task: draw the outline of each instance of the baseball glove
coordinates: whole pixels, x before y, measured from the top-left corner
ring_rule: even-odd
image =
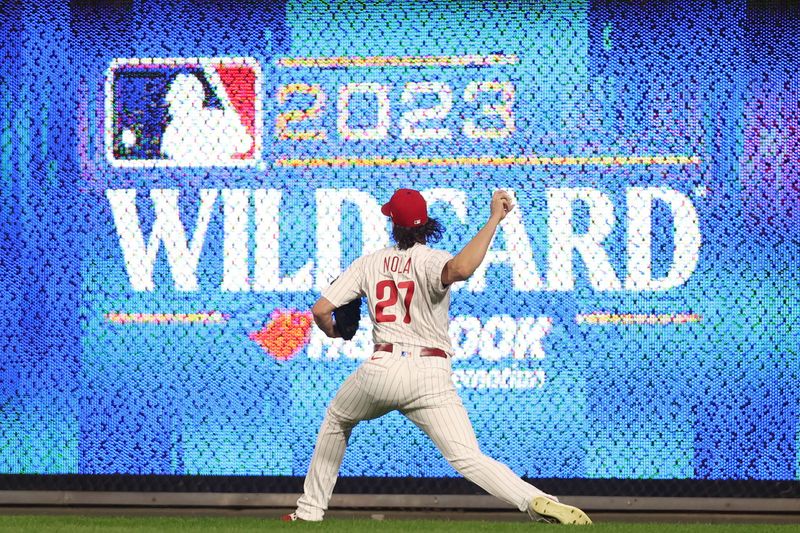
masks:
[[[361,309],[362,299],[359,297],[333,310],[333,314],[335,322],[334,327],[344,340],[351,340],[359,328],[359,323],[361,315]]]

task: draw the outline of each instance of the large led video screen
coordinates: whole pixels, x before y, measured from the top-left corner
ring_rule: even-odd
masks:
[[[325,288],[357,257],[390,244],[391,223],[379,210],[397,188],[419,189],[447,231],[436,247],[456,254],[487,220],[493,190],[509,190],[517,205],[502,224],[479,271],[453,288],[449,332],[453,342],[452,379],[471,417],[482,450],[527,478],[797,480],[800,207],[797,21],[784,11],[740,2],[366,2],[266,1],[209,3],[174,0],[18,4],[4,9],[0,74],[0,154],[1,206],[0,472],[8,474],[132,474],[304,476],[326,406],[343,380],[372,354],[371,328],[366,314],[354,340],[328,339],[313,324],[310,309]],[[423,433],[398,413],[356,426],[342,466],[341,476],[445,478],[458,476]]]

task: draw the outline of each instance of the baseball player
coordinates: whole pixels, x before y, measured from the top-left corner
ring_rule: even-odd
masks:
[[[451,356],[453,351],[448,333],[450,290],[453,282],[467,280],[482,262],[498,225],[513,207],[510,196],[504,191],[496,191],[491,200],[489,220],[456,257],[426,245],[441,238],[443,228],[436,220],[428,217],[426,201],[418,191],[400,188],[382,208],[382,213],[392,219],[395,245],[357,259],[322,295],[312,308],[315,323],[329,337],[340,337],[332,316],[334,309],[365,295],[373,324],[374,352],[342,385],[329,406],[321,426],[304,487],[295,512],[282,518],[287,521],[321,521],[330,500],[351,431],[356,424],[398,410],[429,436],[450,464],[462,475],[496,497],[528,513],[533,519],[566,524],[590,524],[592,520],[580,509],[559,502],[557,498],[525,482],[507,467],[482,453],[466,411],[451,380]]]

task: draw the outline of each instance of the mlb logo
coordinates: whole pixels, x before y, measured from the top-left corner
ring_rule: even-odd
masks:
[[[261,157],[263,124],[261,95],[262,75],[258,62],[252,58],[130,58],[113,60],[108,70],[105,87],[105,138],[107,158],[112,165],[119,167],[164,167],[251,166],[259,162]]]

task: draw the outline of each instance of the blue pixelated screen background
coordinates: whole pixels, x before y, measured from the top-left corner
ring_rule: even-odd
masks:
[[[389,223],[378,209],[398,187],[421,189],[447,234],[436,246],[456,254],[488,217],[492,190],[512,192],[518,205],[498,231],[483,268],[453,290],[450,333],[454,343],[453,376],[484,452],[529,478],[724,479],[797,480],[800,205],[799,19],[777,9],[743,2],[390,2],[155,2],[139,1],[5,4],[0,13],[3,59],[0,63],[0,322],[0,474],[140,474],[304,476],[326,406],[342,381],[370,354],[372,342],[366,316],[354,341],[328,340],[312,325],[309,310],[323,289],[356,257],[389,244]],[[456,477],[424,434],[396,412],[355,428],[341,471],[342,476]]]

